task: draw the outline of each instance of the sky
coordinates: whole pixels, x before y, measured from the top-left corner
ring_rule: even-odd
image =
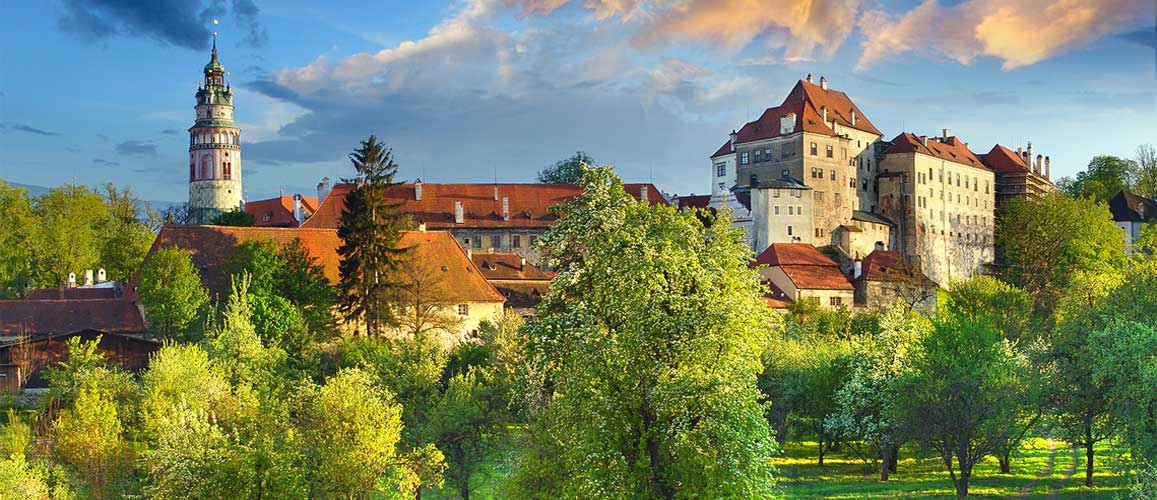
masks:
[[[0,180],[51,187],[68,182],[128,185],[143,199],[179,202],[187,200],[187,130],[194,122],[194,93],[209,55],[212,30],[219,31],[219,51],[235,93],[235,113],[242,135],[242,167],[246,199],[315,191],[318,180],[353,176],[347,154],[371,133],[393,148],[401,179],[431,182],[532,182],[540,169],[581,149],[631,182],[652,182],[669,194],[709,193],[710,156],[732,131],[779,102],[808,72],[849,95],[888,139],[904,131],[934,136],[946,127],[981,154],[998,142],[1014,149],[1031,141],[1036,152],[1051,156],[1054,178],[1079,172],[1094,155],[1133,156],[1137,145],[1157,142],[1157,18],[1153,0],[480,0],[397,2],[218,0],[48,0],[5,4],[5,29],[0,31]]]

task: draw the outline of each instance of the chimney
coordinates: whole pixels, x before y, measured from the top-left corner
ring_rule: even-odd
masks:
[[[509,202],[508,197],[502,197],[502,215],[504,221],[510,221],[509,206]]]
[[[852,126],[856,125],[857,119],[856,113],[855,109],[851,109],[853,110],[850,110],[850,122]]]
[[[644,185],[640,187],[640,201],[646,202],[649,200],[648,195],[648,186]]]
[[[94,274],[92,269],[86,269],[84,272],[84,286],[92,286],[94,283]]]
[[[302,202],[302,198],[300,194],[293,194],[293,216],[299,225],[305,220],[305,216]]]
[[[950,137],[951,133],[950,129],[946,128],[942,129],[942,138],[944,139],[948,139],[946,138]]]
[[[493,190],[494,197],[494,201],[498,201],[499,199],[499,189],[497,185],[494,185]]]
[[[471,248],[467,248],[466,251],[468,259],[472,259],[472,250]]]
[[[318,203],[320,204],[328,195],[330,191],[330,178],[327,176],[321,179],[317,186]]]
[[[1043,155],[1038,154],[1035,159],[1034,167],[1033,172],[1039,175],[1041,174],[1041,170],[1043,162]]]
[[[414,183],[415,197],[415,201],[422,201],[422,182],[420,179],[416,179]]]
[[[858,259],[853,261],[853,279],[857,279],[861,277],[862,273],[862,261]]]
[[[736,130],[732,129],[734,130],[730,133],[730,145],[733,152],[734,150],[735,143],[737,139],[737,134]]]
[[[823,121],[826,126],[829,122],[828,117],[828,110],[826,106],[821,106],[822,120]]]
[[[455,223],[460,224],[464,223],[464,215],[462,203],[461,201],[455,201]]]
[[[1045,156],[1044,161],[1044,172],[1043,174],[1046,180],[1050,179],[1049,178],[1050,172],[1050,160],[1048,156]]]
[[[922,134],[919,138],[922,145],[927,146],[927,141],[928,137],[923,135]]]
[[[108,281],[107,278],[107,274],[105,269],[100,267],[97,271],[97,281],[98,283],[102,283]]]
[[[1031,142],[1028,142],[1027,145],[1025,159],[1026,166],[1031,170],[1032,165],[1031,162],[1033,155],[1033,147]]]
[[[809,83],[813,82],[812,81],[812,74],[810,73],[809,72],[806,76],[806,81]]]
[[[524,271],[526,266],[526,259],[524,258],[522,258],[520,262],[520,266],[519,270],[522,271]]]
[[[75,288],[77,284],[76,280],[77,278],[75,273],[69,273],[67,281],[67,287],[70,288]]]
[[[421,221],[418,225],[418,231],[421,232],[426,232],[427,228],[426,223]]]
[[[820,86],[822,90],[828,90],[828,83],[825,76],[821,76],[820,81]]]

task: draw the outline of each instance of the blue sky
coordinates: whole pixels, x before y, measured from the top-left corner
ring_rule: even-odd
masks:
[[[144,199],[185,201],[187,129],[193,122],[193,94],[208,56],[212,18],[220,18],[220,53],[236,92],[236,115],[241,127],[246,196],[253,200],[291,192],[312,193],[319,178],[352,175],[346,154],[371,132],[393,146],[404,178],[438,182],[530,182],[541,167],[581,149],[631,181],[652,181],[671,194],[708,193],[709,156],[730,132],[780,100],[804,74],[826,75],[832,87],[847,92],[889,139],[902,131],[933,135],[948,127],[980,154],[997,142],[1013,148],[1032,140],[1036,151],[1051,156],[1054,176],[1075,174],[1096,154],[1131,156],[1138,144],[1157,142],[1157,19],[1152,0],[965,0],[961,1],[793,0],[475,0],[451,2],[312,2],[244,0],[153,0],[56,0],[6,4],[6,28],[0,34],[0,179],[28,184],[53,185],[69,182],[130,184]]]

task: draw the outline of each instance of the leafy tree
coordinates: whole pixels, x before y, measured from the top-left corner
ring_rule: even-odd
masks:
[[[896,404],[905,397],[903,385],[905,379],[913,369],[914,358],[920,342],[930,327],[926,319],[910,311],[905,305],[899,303],[880,313],[878,330],[871,334],[854,339],[852,351],[855,355],[849,358],[849,376],[835,394],[836,409],[826,418],[825,425],[829,431],[853,441],[852,445],[862,444],[867,450],[858,454],[871,462],[881,460],[880,475],[881,481],[887,481],[890,473],[896,472],[898,452],[907,437],[903,423],[897,415]]]
[[[1133,191],[1140,196],[1152,199],[1157,198],[1157,149],[1151,144],[1143,144],[1137,148],[1135,161],[1136,167],[1136,173]]]
[[[529,362],[547,380],[541,388],[543,406],[533,414],[530,425],[531,446],[517,463],[508,496],[538,498],[760,498],[774,495],[773,469],[769,459],[776,449],[755,382],[774,317],[762,302],[757,273],[748,267],[750,251],[725,216],[712,222],[709,234],[696,214],[634,201],[608,168],[588,169],[583,178],[584,194],[562,206],[563,218],[540,240],[549,266],[559,271],[551,292],[539,307],[540,317],[526,326],[530,337]]]
[[[232,388],[226,380],[218,363],[211,359],[206,351],[196,344],[168,344],[152,355],[147,369],[141,373],[141,401],[140,406],[142,427],[148,435],[160,434],[156,427],[166,418],[180,420],[178,408],[190,414],[211,413],[216,417],[227,417],[222,410],[231,404]]]
[[[136,272],[141,269],[142,264],[156,236],[148,226],[137,222],[127,222],[117,219],[111,219],[105,223],[105,238],[100,247],[100,265],[105,269],[109,280],[127,282],[131,280]]]
[[[14,188],[0,180],[0,299],[10,299],[19,298],[30,284],[32,268],[32,249],[28,243],[36,232],[36,226],[31,206],[25,190]]]
[[[392,305],[394,311],[391,315],[402,332],[412,337],[425,336],[436,339],[444,338],[457,334],[462,323],[461,319],[453,308],[454,302],[446,299],[447,285],[435,264],[407,256],[400,266],[395,279],[398,285]]]
[[[210,220],[209,224],[221,226],[231,226],[250,227],[255,225],[255,220],[253,216],[246,211],[240,208],[235,208],[218,214]]]
[[[298,237],[280,249],[279,253],[283,266],[277,282],[277,293],[299,308],[304,319],[310,330],[316,337],[336,330],[332,310],[336,298],[334,289],[324,273],[324,268],[308,250]]]
[[[205,410],[193,410],[182,400],[167,413],[160,417],[156,423],[158,437],[155,446],[144,455],[141,461],[146,480],[145,493],[151,498],[219,499],[226,498],[258,498],[254,494],[255,487],[248,450],[221,428]],[[306,498],[303,494],[296,498]]]
[[[188,203],[180,203],[167,206],[162,209],[154,209],[151,204],[146,207],[146,216],[147,224],[154,233],[158,233],[165,224],[189,224]]]
[[[794,424],[814,436],[819,446],[818,465],[823,466],[825,455],[841,437],[837,429],[826,426],[826,419],[837,410],[836,394],[848,376],[848,357],[851,352],[852,345],[849,341],[832,336],[813,335],[795,339],[788,339],[769,350],[765,357],[765,369],[760,378],[760,387],[772,402],[772,411],[768,414],[773,425],[778,424],[776,434],[781,440],[786,438],[788,424]]]
[[[72,408],[63,410],[53,424],[54,449],[66,463],[72,465],[85,480],[89,496],[98,500],[106,498],[108,485],[125,465],[127,446],[122,436],[123,428],[116,404],[110,395],[98,387],[82,387],[79,392]]]
[[[292,242],[279,247],[271,241],[248,241],[236,246],[228,266],[231,275],[236,276],[247,272],[251,277],[249,290],[254,315],[253,320],[259,334],[267,341],[286,342],[286,348],[303,349],[310,338],[282,338],[300,332],[303,325],[314,338],[326,335],[335,327],[330,310],[334,303],[334,292],[324,274],[324,269],[308,251],[297,237]]]
[[[350,159],[358,173],[354,188],[346,196],[338,231],[342,243],[338,250],[340,257],[340,309],[349,321],[364,321],[367,336],[379,336],[384,334],[386,326],[391,323],[391,297],[398,286],[391,278],[400,268],[402,256],[407,249],[399,247],[400,233],[408,224],[408,220],[395,214],[402,204],[387,202],[384,197],[386,190],[398,184],[393,180],[397,170],[391,151],[384,148],[372,134],[357,150],[350,154]]]
[[[1111,324],[1106,328],[1090,335],[1089,342],[1092,353],[1099,362],[1094,368],[1093,378],[1099,387],[1108,387],[1108,399],[1112,417],[1123,432],[1124,442],[1129,444],[1133,458],[1142,464],[1148,462],[1157,463],[1157,329],[1151,324],[1145,324],[1129,321],[1119,321]]]
[[[1119,192],[1132,186],[1137,170],[1137,165],[1134,161],[1111,156],[1095,156],[1089,163],[1087,169],[1077,174],[1076,178],[1068,181],[1062,187],[1066,193],[1075,198],[1086,197],[1092,198],[1096,202],[1107,202]]]
[[[934,329],[922,339],[921,347],[914,359],[913,370],[902,383],[905,396],[897,401],[897,412],[909,431],[936,450],[943,461],[954,484],[958,498],[966,498],[974,466],[1008,439],[1011,429],[1009,424],[1017,418],[1026,373],[1023,362],[1017,358],[999,330],[989,321],[978,321],[949,314],[939,319]]]
[[[581,182],[583,174],[584,167],[594,166],[595,162],[592,158],[582,151],[578,151],[572,157],[559,161],[552,165],[545,168],[538,173],[537,177],[538,183],[549,184],[577,184]]]
[[[1054,193],[1032,201],[1018,199],[1011,201],[997,222],[996,233],[1003,259],[1002,279],[1026,292],[1033,298],[1035,317],[1044,331],[1051,331],[1056,324],[1057,303],[1077,285],[1077,277],[1083,275],[1103,275],[1116,273],[1123,262],[1124,243],[1119,230],[1113,222],[1106,206],[1100,206],[1088,198],[1078,199],[1059,193]]]
[[[39,283],[54,286],[64,286],[69,273],[79,273],[86,269],[94,269],[99,262],[99,229],[108,216],[108,210],[100,195],[80,185],[67,184],[59,188],[54,188],[34,202],[34,212],[37,218],[37,229],[30,242],[34,255],[34,272]]]
[[[188,252],[174,246],[159,249],[152,254],[142,268],[138,293],[150,323],[166,335],[174,335],[187,329],[208,301],[208,293],[202,285],[197,271]]]

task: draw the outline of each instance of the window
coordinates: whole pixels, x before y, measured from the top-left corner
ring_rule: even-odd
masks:
[[[511,246],[514,248],[521,248],[521,236],[519,235],[512,235]]]
[[[803,215],[803,213],[802,206],[798,205],[797,204],[796,209],[797,215]]]
[[[231,180],[231,162],[223,162],[223,179],[227,180]]]
[[[457,307],[457,311],[458,315],[462,316],[466,316],[469,315],[469,305],[467,304],[458,304]]]
[[[781,174],[782,178],[788,178],[790,175],[790,173],[788,169],[785,169],[781,171]]]
[[[848,159],[848,153],[847,148],[842,148],[842,158],[844,159]]]
[[[745,165],[749,164],[749,154],[748,152],[744,152],[742,153],[741,154],[741,164]]]
[[[775,205],[774,208],[774,215],[780,215],[780,207],[779,205]]]
[[[827,144],[826,149],[826,157],[831,158],[835,157],[834,156],[833,152],[834,154],[833,146]]]
[[[787,227],[787,234],[788,236],[792,236],[793,234],[793,226],[789,225]]]
[[[502,235],[496,235],[492,236],[492,242],[491,246],[494,248],[501,248],[502,246]]]
[[[818,147],[816,143],[811,141],[810,146],[810,153],[813,157],[818,155]]]
[[[765,161],[771,161],[772,159],[772,149],[769,147],[764,149],[764,155]]]
[[[757,149],[755,150],[754,151],[754,162],[757,163],[762,162],[762,151],[761,149]]]
[[[528,244],[532,247],[535,243],[537,239],[537,236],[535,235],[531,235],[529,238]]]
[[[823,201],[824,197],[824,192],[820,191],[815,191],[814,194],[814,199],[817,201]]]
[[[830,180],[835,181],[836,179],[836,172],[834,169],[830,171]]]
[[[839,307],[842,303],[842,298],[840,297],[831,297],[830,296],[829,301],[830,306],[835,307]]]
[[[781,190],[777,189],[773,190],[773,197],[778,198],[779,198],[781,194]]]
[[[196,179],[196,172],[195,163],[191,162],[190,165],[190,181],[192,181]]]
[[[473,241],[473,244],[474,248],[481,248],[482,244],[482,238],[480,237]]]
[[[749,176],[749,185],[753,187],[757,186],[758,184],[758,179],[757,175],[753,174]]]
[[[794,207],[789,205],[788,208],[788,215],[794,215]]]
[[[716,165],[716,175],[721,177],[726,175],[726,164],[724,163],[719,163],[717,164]]]

